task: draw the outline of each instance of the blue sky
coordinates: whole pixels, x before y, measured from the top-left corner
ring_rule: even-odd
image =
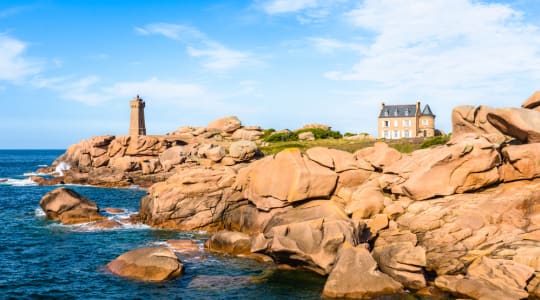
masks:
[[[158,134],[173,131],[183,125],[205,125],[217,117],[236,115],[247,125],[259,125],[265,128],[295,129],[309,123],[326,123],[341,131],[376,133],[376,119],[381,101],[388,104],[429,103],[436,116],[437,127],[447,132],[451,130],[451,109],[458,105],[518,106],[540,86],[540,5],[538,1],[402,0],[331,1],[313,0],[194,1],[1,1],[0,7],[0,148],[63,148],[96,134],[127,134],[129,121],[129,100],[138,94],[147,101],[146,120],[148,134]]]

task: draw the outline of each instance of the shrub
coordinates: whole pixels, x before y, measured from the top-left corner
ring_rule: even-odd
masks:
[[[428,148],[435,145],[445,144],[449,141],[450,137],[449,135],[439,135],[441,136],[436,136],[425,139],[423,143],[422,143],[420,147],[423,149]]]
[[[304,132],[312,132],[316,140],[317,139],[326,139],[330,138],[339,139],[343,137],[339,131],[326,130],[318,128],[307,128],[305,129],[301,129],[294,132],[297,135]]]
[[[263,130],[263,133],[260,138],[263,140],[265,140],[276,131],[275,129],[271,128]]]
[[[269,142],[280,142],[293,141],[297,141],[298,139],[298,134],[294,132],[280,132],[282,133],[277,133],[271,134],[263,140]]]
[[[347,137],[351,136],[355,136],[356,134],[350,132],[346,132],[346,134],[345,132],[343,136]]]

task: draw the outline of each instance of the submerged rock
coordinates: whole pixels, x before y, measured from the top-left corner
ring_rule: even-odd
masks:
[[[170,248],[164,247],[151,247],[132,250],[121,255],[112,261],[107,265],[107,269],[113,274],[131,279],[146,281],[162,281],[175,278],[183,272],[183,265],[178,259],[174,252]]]
[[[53,220],[58,220],[63,224],[75,224],[107,219],[99,214],[99,209],[96,204],[89,199],[68,188],[61,187],[50,192],[43,196],[40,201],[40,206],[45,213],[47,217]]]

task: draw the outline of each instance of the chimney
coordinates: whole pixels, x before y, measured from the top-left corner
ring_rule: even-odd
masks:
[[[381,110],[383,110],[385,106],[385,103],[383,102],[381,102]]]
[[[420,101],[417,101],[416,104],[416,113],[417,115],[421,113],[420,108]]]

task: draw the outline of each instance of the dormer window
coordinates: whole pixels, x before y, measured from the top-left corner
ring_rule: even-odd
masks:
[[[409,116],[409,110],[408,107],[405,111],[405,116]]]
[[[385,110],[384,112],[384,116],[388,116],[389,115],[388,110]]]
[[[397,108],[394,112],[394,116],[398,116],[398,111]]]

